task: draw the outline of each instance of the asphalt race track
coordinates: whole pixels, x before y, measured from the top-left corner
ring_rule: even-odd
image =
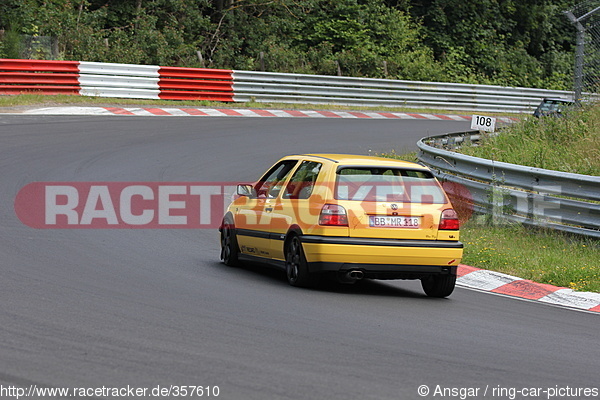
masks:
[[[358,153],[415,150],[418,138],[432,134],[468,130],[468,122],[414,120],[280,119],[259,118],[0,116],[0,387],[120,388],[124,387],[219,386],[219,399],[434,399],[434,388],[479,388],[478,398],[509,399],[508,395],[491,396],[502,388],[600,388],[600,319],[597,315],[458,288],[449,299],[426,299],[417,281],[368,282],[357,287],[333,286],[312,290],[289,287],[282,273],[253,266],[232,269],[219,263],[218,233],[213,230],[39,230],[23,226],[12,209],[16,193],[28,183],[38,181],[251,181],[284,154],[309,152],[343,152]],[[430,395],[420,398],[416,391],[422,385],[430,386]]]

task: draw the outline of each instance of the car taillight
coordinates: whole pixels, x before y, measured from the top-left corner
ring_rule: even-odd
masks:
[[[459,230],[460,225],[457,213],[452,209],[447,209],[442,211],[440,223],[439,230]]]
[[[325,204],[322,208],[320,213],[319,220],[319,225],[338,226],[348,226],[348,220],[345,208],[339,205],[331,204]]]

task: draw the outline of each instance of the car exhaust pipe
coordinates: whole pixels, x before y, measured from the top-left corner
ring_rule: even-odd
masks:
[[[353,271],[349,271],[346,275],[347,278],[351,280],[358,280],[363,279],[364,275],[364,274],[362,271],[358,270],[351,270]]]

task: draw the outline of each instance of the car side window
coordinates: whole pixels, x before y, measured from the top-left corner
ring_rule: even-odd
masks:
[[[277,164],[260,179],[255,186],[257,197],[262,198],[275,198],[279,193],[288,175],[297,163],[297,160],[285,160]]]
[[[293,199],[308,199],[312,193],[316,181],[321,168],[322,164],[314,161],[303,161],[301,164],[292,176],[285,190],[283,197]]]

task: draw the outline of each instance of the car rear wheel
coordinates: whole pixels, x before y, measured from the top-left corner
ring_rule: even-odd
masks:
[[[239,252],[236,235],[235,234],[235,228],[233,222],[229,218],[225,218],[222,225],[221,232],[221,252],[220,257],[222,261],[225,265],[232,266],[237,266],[239,263],[238,258]]]
[[[455,287],[456,279],[456,275],[435,275],[425,278],[421,279],[422,287],[424,291],[428,296],[441,298],[449,296],[453,291]]]
[[[305,257],[300,239],[298,236],[294,235],[289,241],[286,247],[285,257],[286,261],[286,272],[288,283],[293,286],[302,287],[307,287],[312,285],[314,281],[309,273],[307,262]]]

